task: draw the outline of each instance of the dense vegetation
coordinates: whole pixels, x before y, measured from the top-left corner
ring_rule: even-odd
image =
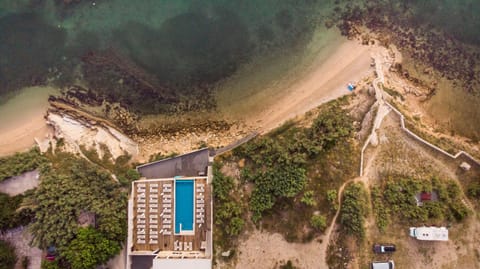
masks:
[[[363,239],[365,235],[365,226],[364,228],[365,216],[368,211],[368,198],[367,193],[363,184],[359,183],[353,183],[345,187],[342,198],[342,202],[340,212],[340,222],[346,234],[353,235],[359,239]]]
[[[469,214],[469,210],[462,201],[462,192],[458,184],[451,180],[442,180],[435,177],[428,179],[420,179],[402,178],[391,178],[384,182],[382,188],[374,188],[372,192],[372,201],[378,227],[382,230],[389,224],[388,220],[392,215],[395,220],[401,223],[412,224],[416,224],[428,222],[436,222],[440,224],[447,222],[457,221],[461,221]],[[438,200],[424,201],[422,206],[418,206],[415,196],[424,191],[438,193]]]
[[[214,210],[214,221],[218,229],[215,229],[215,236],[224,239],[220,241],[221,246],[227,247],[232,241],[242,230],[244,226],[243,213],[243,208],[241,203],[234,195],[234,191],[237,187],[233,178],[226,176],[221,173],[217,164],[215,164],[213,171],[214,175],[212,184],[213,186]]]
[[[352,121],[345,111],[341,107],[340,103],[332,102],[322,110],[309,128],[293,126],[289,123],[275,131],[271,135],[256,139],[236,150],[236,155],[247,160],[247,165],[242,172],[242,180],[256,184],[250,199],[250,209],[253,213],[252,220],[257,223],[265,212],[269,210],[281,199],[290,199],[296,196],[307,186],[307,171],[309,163],[325,154],[339,143],[349,138],[353,130]],[[313,203],[306,195],[303,202]]]
[[[40,154],[38,148],[34,148],[26,152],[20,153],[15,153],[14,155],[0,158],[0,181],[4,180],[10,177],[19,175],[25,172],[33,170],[39,168],[41,165],[46,163],[47,159]]]
[[[241,205],[254,224],[270,231],[281,233],[288,242],[306,242],[312,240],[317,235],[322,233],[335,214],[338,205],[336,189],[344,182],[355,175],[358,165],[358,148],[352,136],[353,132],[353,119],[349,116],[349,112],[342,108],[348,104],[349,98],[342,98],[327,104],[308,114],[303,121],[288,121],[283,125],[264,136],[258,137],[235,149],[232,155],[224,156],[223,161],[232,165],[229,169],[240,169],[239,178],[234,181],[238,189],[235,195],[241,201]]]
[[[0,232],[5,230],[24,225],[26,225],[30,222],[34,215],[31,209],[27,207],[20,208],[25,195],[19,195],[12,197],[4,193],[0,193]],[[29,191],[27,195],[32,195]]]
[[[17,260],[14,247],[8,242],[1,240],[0,241],[0,269],[13,269]]]
[[[105,263],[111,257],[120,251],[121,248],[118,242],[106,238],[104,234],[91,227],[79,229],[75,239],[73,239],[69,246],[62,255],[69,261],[72,269],[86,269],[95,268],[96,265]]]
[[[34,237],[34,243],[42,248],[52,245],[56,246],[61,257],[74,268],[92,268],[92,266],[82,267],[78,263],[78,256],[71,255],[72,251],[78,250],[86,240],[98,240],[102,242],[107,242],[108,247],[98,246],[104,254],[96,258],[95,262],[103,262],[117,252],[126,237],[126,195],[121,186],[113,180],[109,172],[94,164],[70,154],[61,152],[52,157],[52,165],[44,167],[41,172],[43,180],[34,195],[35,210],[35,218],[30,227]],[[98,249],[86,248],[82,254],[84,259],[88,255],[98,255]],[[80,227],[80,222],[86,226],[92,226],[96,233],[85,233]],[[84,265],[92,263],[93,259],[86,259]]]

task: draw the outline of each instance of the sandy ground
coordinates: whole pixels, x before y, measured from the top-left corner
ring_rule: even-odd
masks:
[[[0,239],[10,242],[15,247],[17,256],[19,259],[15,267],[16,268],[21,268],[21,257],[28,256],[30,263],[27,269],[40,269],[42,256],[42,252],[39,248],[29,246],[29,242],[31,241],[32,237],[26,228],[22,227],[9,230],[4,233],[0,233]]]
[[[8,155],[18,151],[23,151],[29,148],[35,144],[34,138],[43,139],[47,134],[51,133],[51,129],[46,124],[44,117],[48,104],[48,96],[57,90],[49,87],[31,87],[23,90],[17,95],[0,106],[0,156]]]
[[[0,182],[0,192],[6,193],[10,195],[10,196],[14,196],[22,193],[28,190],[33,189],[37,187],[39,183],[39,171],[35,170],[28,172],[24,173],[21,175],[10,178],[4,181]]]
[[[239,259],[236,268],[243,269],[254,268],[258,269],[265,268],[269,269],[274,268],[280,264],[285,264],[289,259],[298,268],[318,268],[318,260],[320,255],[319,250],[321,244],[317,240],[306,244],[298,243],[290,243],[286,242],[282,235],[277,233],[273,234],[258,231],[254,231],[248,238],[248,239],[241,243],[238,249]]]
[[[347,89],[348,82],[357,82],[372,72],[374,68],[370,68],[372,47],[360,45],[357,41],[342,40],[334,43],[335,48],[325,48],[330,55],[318,55],[306,72],[301,73],[290,83],[278,82],[276,86],[254,94],[231,104],[228,108],[220,108],[224,114],[240,114],[243,110],[243,118],[249,126],[254,126],[263,133],[280,125],[287,120],[294,117],[305,113],[321,104],[350,93]],[[219,97],[225,99],[228,97]],[[258,106],[260,102],[262,106]]]

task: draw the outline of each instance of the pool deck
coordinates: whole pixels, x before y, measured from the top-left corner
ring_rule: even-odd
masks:
[[[196,182],[194,188],[195,198],[194,202],[195,214],[194,218],[195,224],[194,235],[175,235],[174,230],[174,216],[175,212],[174,195],[175,182],[172,178],[166,179],[152,179],[136,181],[132,183],[133,205],[132,254],[136,253],[140,254],[154,251],[163,257],[174,258],[188,257],[193,258],[204,258],[211,255],[205,252],[207,247],[208,236],[211,231],[211,190],[206,177],[188,177]],[[199,218],[197,214],[198,210],[203,211],[203,218]],[[203,203],[198,197],[203,195]]]

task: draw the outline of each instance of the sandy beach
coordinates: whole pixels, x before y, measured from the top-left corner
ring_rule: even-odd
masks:
[[[374,68],[370,68],[372,47],[362,45],[358,42],[336,37],[332,37],[321,49],[306,69],[302,72],[298,72],[292,77],[279,81],[275,81],[260,91],[254,92],[245,85],[244,94],[234,99],[232,93],[220,92],[218,98],[220,112],[227,117],[239,118],[262,132],[266,132],[280,125],[287,120],[304,113],[324,103],[350,93],[347,89],[348,82],[357,82],[372,72]],[[242,91],[237,89],[233,92]]]
[[[52,131],[46,124],[44,117],[48,104],[48,96],[56,92],[56,89],[49,87],[31,87],[24,89],[18,94],[0,106],[0,136],[0,156],[12,154],[18,151],[23,151],[29,148],[35,144],[34,137],[42,139]]]

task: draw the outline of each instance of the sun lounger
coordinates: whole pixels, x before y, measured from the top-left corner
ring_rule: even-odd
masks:
[[[137,234],[142,235],[140,234],[145,234],[145,232],[146,234],[145,229],[137,229]]]
[[[204,204],[197,204],[197,208],[204,208]]]
[[[172,234],[171,231],[164,231],[164,233],[162,234],[167,235],[171,235]]]
[[[157,208],[150,208],[150,213],[158,213],[158,212]]]
[[[137,213],[144,213],[145,212],[145,208],[137,208]]]
[[[150,234],[149,237],[151,238],[158,239],[158,235],[156,234]]]
[[[156,203],[148,205],[152,208],[158,208],[158,204]]]
[[[170,203],[173,201],[170,199],[165,199],[164,198],[163,203]]]
[[[137,224],[137,228],[143,228],[147,227],[143,224],[139,224],[138,226]]]
[[[146,243],[145,240],[139,239],[137,239],[137,244],[145,244]]]
[[[158,240],[152,239],[150,239],[149,243],[152,244],[158,244]]]
[[[167,203],[169,204],[163,204],[162,206],[165,208],[171,208],[171,204]]]
[[[196,212],[199,213],[203,213],[204,211],[204,209],[203,209],[199,208],[201,209],[196,209]]]
[[[145,239],[145,235],[137,235],[137,238],[144,239]]]
[[[158,187],[158,183],[150,183],[150,185],[148,186],[153,187]]]
[[[149,224],[150,229],[158,229],[158,225],[154,224],[150,225]]]

